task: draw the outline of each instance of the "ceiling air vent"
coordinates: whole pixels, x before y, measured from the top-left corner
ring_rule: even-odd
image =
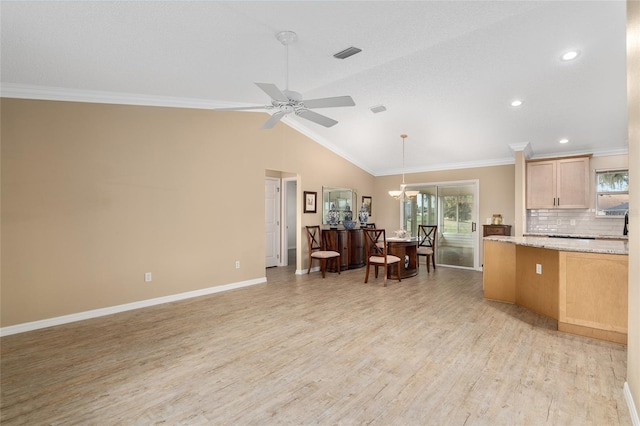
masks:
[[[340,59],[344,59],[354,55],[362,51],[363,50],[355,47],[350,47],[340,52],[333,55],[336,58]]]
[[[371,107],[370,110],[374,113],[379,113],[385,111],[386,111],[386,107],[382,105],[376,105],[378,106]]]

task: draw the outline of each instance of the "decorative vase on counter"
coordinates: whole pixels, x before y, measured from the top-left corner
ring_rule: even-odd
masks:
[[[327,220],[329,224],[331,229],[336,229],[338,225],[339,221],[339,215],[340,215],[339,211],[335,208],[335,203],[331,203],[330,209],[327,214]]]
[[[360,209],[358,213],[358,219],[360,223],[361,228],[365,228],[369,217],[369,213],[367,207],[363,204]]]

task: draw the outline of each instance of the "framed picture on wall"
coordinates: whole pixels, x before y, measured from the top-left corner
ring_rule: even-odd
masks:
[[[362,206],[363,204],[366,208],[369,214],[369,217],[373,216],[372,215],[372,197],[370,196],[362,196]]]
[[[317,192],[304,191],[304,213],[316,213],[317,209]]]

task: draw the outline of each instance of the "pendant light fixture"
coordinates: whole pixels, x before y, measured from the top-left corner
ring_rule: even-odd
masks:
[[[416,197],[419,193],[419,191],[411,190],[406,190],[405,177],[404,173],[405,161],[405,140],[408,136],[404,134],[399,135],[402,139],[402,183],[399,190],[388,191],[389,195],[395,199],[403,201],[412,199]]]

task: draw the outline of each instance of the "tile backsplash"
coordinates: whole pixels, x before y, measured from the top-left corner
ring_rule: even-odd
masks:
[[[527,232],[531,233],[579,235],[610,236],[618,236],[623,234],[624,218],[620,217],[602,217],[596,218],[595,213],[592,209],[539,209],[535,210],[527,210]]]

